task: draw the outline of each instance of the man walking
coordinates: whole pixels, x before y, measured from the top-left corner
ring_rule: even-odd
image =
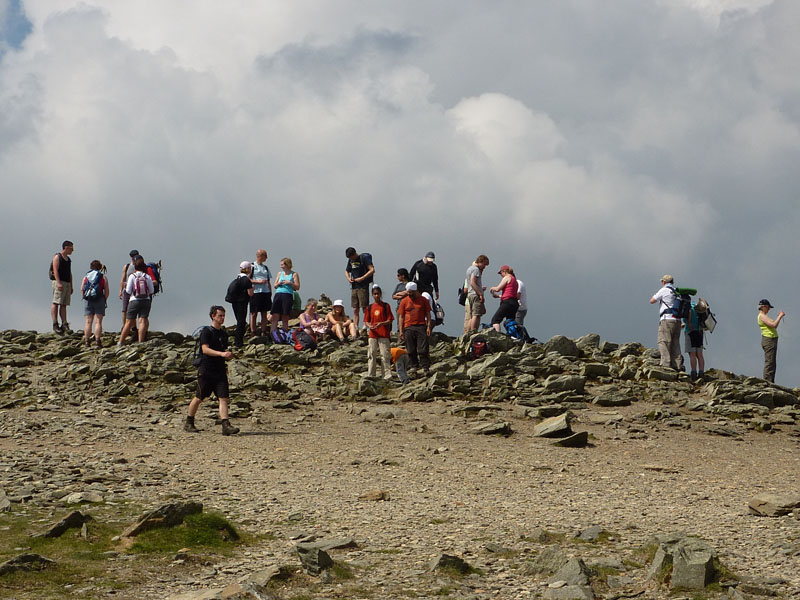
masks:
[[[486,313],[484,292],[486,288],[482,284],[482,274],[484,270],[489,264],[489,260],[487,256],[483,255],[479,255],[466,272],[467,292],[468,295],[466,309],[469,318],[466,323],[465,334],[471,331],[476,331],[479,329],[481,316]]]
[[[650,304],[658,303],[660,308],[658,333],[657,342],[660,353],[660,366],[676,369],[674,370],[683,371],[683,359],[680,347],[680,340],[681,322],[678,317],[678,306],[679,302],[674,285],[674,278],[670,275],[664,275],[661,279],[661,287],[656,294],[651,297]]]
[[[346,276],[351,285],[351,305],[354,312],[353,321],[357,331],[359,327],[360,313],[362,310],[366,314],[369,304],[369,286],[373,281],[373,277],[375,270],[370,253],[359,253],[352,247],[348,247],[345,252],[347,257]]]
[[[74,244],[66,239],[62,244],[62,250],[54,255],[50,267],[50,278],[52,282],[53,296],[51,307],[51,316],[53,331],[57,333],[67,333],[71,332],[67,319],[67,307],[70,303],[71,297],[74,291],[70,256],[74,250]],[[61,325],[59,325],[59,315],[61,320]]]
[[[435,253],[429,250],[423,258],[415,262],[410,271],[409,275],[409,279],[417,284],[418,289],[420,293],[430,293],[438,302],[439,298],[438,269],[435,263]]]
[[[260,332],[262,336],[267,334],[268,317],[267,316],[272,306],[272,293],[271,282],[272,276],[270,271],[265,262],[268,256],[266,249],[258,249],[256,255],[256,261],[252,266],[250,277],[252,284],[253,295],[250,298],[250,333],[255,336],[259,330],[257,321],[260,313],[261,316],[261,323]]]
[[[220,306],[212,306],[210,310],[211,326],[204,327],[199,336],[200,358],[201,358],[195,395],[190,403],[183,431],[194,433],[200,432],[195,425],[195,418],[202,400],[214,393],[219,401],[219,415],[222,422],[222,435],[231,435],[239,432],[239,428],[232,426],[228,418],[229,396],[229,388],[226,361],[233,359],[233,353],[228,350],[228,337],[226,331],[222,328],[225,318],[225,309]]]
[[[409,282],[406,286],[409,295],[402,300],[398,309],[398,328],[399,340],[405,343],[406,349],[409,355],[410,364],[412,373],[421,365],[426,376],[430,373],[429,338],[431,334],[431,314],[429,301],[421,296],[415,282]]]

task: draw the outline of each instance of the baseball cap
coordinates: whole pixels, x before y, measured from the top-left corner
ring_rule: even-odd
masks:
[[[501,265],[499,272],[498,270],[498,274],[502,273],[502,271],[507,270],[508,270],[511,268],[507,265],[503,265],[502,267]]]
[[[135,249],[134,249],[130,251],[129,256],[132,257],[139,256],[139,251]]]
[[[250,262],[245,260],[240,263],[240,269],[248,270],[251,268],[251,264]]]
[[[407,282],[405,286],[406,291],[413,291],[417,290],[417,284],[414,282]]]
[[[759,306],[766,306],[770,308],[774,308],[774,306],[766,299],[761,299],[759,302]]]
[[[433,251],[430,251],[426,253],[425,257],[431,260],[435,260],[435,255]]]

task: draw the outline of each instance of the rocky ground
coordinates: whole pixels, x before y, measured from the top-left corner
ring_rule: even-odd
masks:
[[[31,510],[31,532],[66,515],[73,504],[89,514],[127,504],[151,509],[173,500],[200,501],[255,536],[231,556],[193,557],[193,549],[138,570],[131,567],[143,559],[122,549],[109,553],[103,569],[125,585],[94,584],[91,580],[65,585],[61,597],[134,598],[201,598],[272,567],[290,567],[295,574],[286,581],[273,581],[264,593],[240,591],[240,598],[535,598],[800,597],[800,509],[800,463],[800,400],[796,391],[723,372],[711,372],[707,381],[695,383],[659,368],[652,351],[634,343],[619,346],[590,335],[575,341],[557,337],[545,344],[519,346],[502,337],[489,337],[496,351],[477,361],[464,360],[458,341],[436,337],[434,376],[402,386],[364,378],[366,347],[323,344],[318,355],[252,341],[230,367],[234,423],[242,429],[238,436],[221,437],[212,401],[203,406],[197,420],[201,434],[184,434],[181,424],[193,388],[192,341],[179,334],[154,334],[148,342],[119,349],[84,349],[81,338],[9,331],[0,334],[0,523]],[[679,531],[706,540],[727,570],[706,590],[676,590],[648,574],[650,557],[637,551],[660,535]],[[300,571],[297,542],[334,539],[349,547],[327,550],[341,568],[313,575]],[[554,581],[542,562],[555,551],[584,560],[589,582]],[[765,492],[787,500],[783,516],[754,516],[747,504]],[[465,574],[431,567],[442,552],[463,559],[472,569]],[[542,438],[542,419],[567,413],[566,431]],[[588,432],[588,443],[577,448],[553,445],[569,432]],[[8,589],[0,575],[0,598],[42,598],[33,590]],[[27,549],[6,547],[0,535],[0,562]],[[506,435],[479,433],[487,425]]]

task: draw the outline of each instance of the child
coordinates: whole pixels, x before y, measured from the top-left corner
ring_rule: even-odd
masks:
[[[369,305],[364,319],[369,331],[368,350],[368,376],[373,378],[376,374],[377,355],[380,351],[381,359],[381,374],[386,379],[391,379],[391,365],[390,342],[391,323],[394,319],[389,303],[382,302],[382,289],[375,284],[372,289],[373,303]]]
[[[393,347],[390,349],[392,362],[395,363],[398,377],[403,384],[407,384],[411,381],[408,376],[407,371],[409,364],[409,359],[407,351],[403,348],[399,347]]]

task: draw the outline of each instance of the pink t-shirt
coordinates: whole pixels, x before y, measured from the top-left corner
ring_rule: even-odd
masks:
[[[518,294],[518,286],[516,277],[514,275],[510,275],[510,280],[504,288],[501,296],[501,300],[516,299]]]

